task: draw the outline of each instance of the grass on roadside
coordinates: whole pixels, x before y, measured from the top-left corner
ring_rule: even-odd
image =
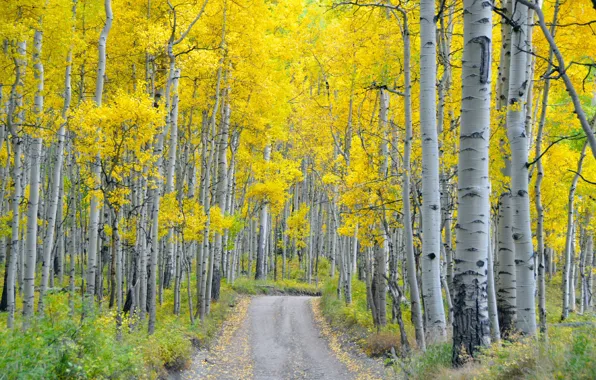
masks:
[[[538,379],[550,378],[559,379],[596,379],[596,361],[593,356],[596,351],[596,337],[594,325],[596,321],[595,313],[572,314],[567,322],[579,322],[577,327],[562,326],[558,325],[561,301],[560,297],[561,281],[560,276],[555,276],[547,285],[547,304],[549,327],[549,335],[548,340],[538,338],[528,339],[519,338],[513,341],[494,344],[466,366],[458,369],[453,369],[451,365],[452,351],[452,342],[427,346],[426,353],[415,350],[408,357],[395,362],[389,355],[392,346],[400,353],[398,326],[390,323],[379,332],[374,328],[371,314],[367,307],[365,283],[354,279],[353,284],[353,303],[347,306],[344,301],[337,298],[337,279],[330,279],[324,285],[322,290],[321,307],[322,313],[333,328],[348,334],[366,352],[372,356],[383,356],[387,358],[387,364],[392,364],[398,378],[404,377],[416,379],[422,379],[431,377],[439,379]],[[414,329],[410,319],[410,311],[407,304],[401,304],[404,322],[411,346],[415,346]],[[392,317],[389,309],[388,318]]]
[[[6,325],[7,313],[0,313],[0,379],[35,378],[57,378],[66,379],[89,378],[97,379],[108,378],[117,379],[146,378],[153,379],[166,376],[168,370],[177,370],[185,368],[191,360],[194,351],[193,345],[207,345],[218,332],[231,307],[236,303],[237,294],[230,287],[223,284],[220,301],[212,303],[211,313],[202,324],[198,321],[191,325],[188,313],[188,300],[183,296],[180,316],[173,315],[173,290],[165,289],[163,304],[158,308],[156,329],[154,335],[147,335],[147,322],[142,323],[136,318],[124,317],[122,325],[122,339],[117,340],[114,311],[106,310],[106,306],[81,320],[81,301],[77,298],[75,316],[69,317],[68,294],[59,292],[47,295],[44,317],[34,317],[30,328],[25,332],[21,331],[22,319],[18,314],[14,330],[7,330]]]

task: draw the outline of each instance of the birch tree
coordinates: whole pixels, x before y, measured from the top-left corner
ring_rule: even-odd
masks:
[[[38,217],[39,195],[41,184],[40,170],[42,150],[42,137],[32,137],[30,148],[29,158],[31,163],[30,171],[29,194],[27,220],[27,234],[25,258],[25,266],[23,300],[24,330],[29,326],[30,319],[34,312],[35,275],[37,252]],[[44,100],[43,94],[44,88],[44,68],[41,55],[42,53],[43,35],[41,30],[36,30],[34,37],[34,50],[33,57],[35,82],[37,82],[35,98],[35,113],[37,117],[37,124],[41,124]],[[39,133],[38,130],[33,133]]]
[[[563,275],[563,288],[562,311],[561,319],[562,321],[568,318],[571,308],[571,303],[576,301],[570,297],[572,297],[573,289],[574,286],[572,273],[574,245],[574,233],[573,233],[575,226],[574,220],[575,214],[575,194],[578,181],[582,171],[583,163],[585,158],[587,145],[587,141],[582,148],[575,173],[569,190],[567,214],[567,228],[565,244],[565,263]]]
[[[87,288],[86,292],[91,298],[95,294],[97,262],[97,252],[99,228],[100,204],[97,194],[94,191],[91,196],[89,218],[89,231],[87,265]],[[106,57],[107,41],[112,26],[113,20],[112,4],[111,0],[104,0],[105,22],[99,38],[98,49],[98,62],[96,83],[94,100],[97,107],[101,107],[105,80],[106,66]],[[101,163],[99,155],[92,164],[92,168],[91,172],[96,186],[100,186],[101,180]],[[92,190],[97,191],[97,189]]]
[[[490,326],[487,301],[487,266],[489,230],[489,207],[488,148],[490,133],[490,97],[491,93],[490,80],[492,8],[489,2],[482,3],[472,0],[464,0],[464,49],[462,61],[462,105],[460,139],[460,149],[458,165],[458,203],[459,207],[456,231],[457,240],[456,255],[457,260],[454,275],[453,364],[462,365],[465,354],[474,356],[479,348],[490,344]]]
[[[442,298],[440,275],[441,227],[441,213],[439,183],[439,154],[438,137],[436,121],[436,36],[435,0],[422,0],[420,7],[420,116],[422,147],[422,206],[422,242],[421,275],[428,337],[434,341],[440,342],[446,340],[446,331],[445,316]]]
[[[526,108],[524,104],[528,81],[526,68],[528,56],[527,52],[530,48],[528,41],[527,8],[523,6],[518,6],[518,2],[514,1],[512,19],[516,26],[512,28],[512,47],[509,80],[509,91],[507,113],[507,135],[511,150],[511,187],[513,214],[512,235],[514,243],[516,270],[516,300],[517,318],[516,327],[525,334],[532,335],[536,332],[535,302],[534,297],[535,287],[534,266],[528,184],[528,138],[525,126],[525,114]]]

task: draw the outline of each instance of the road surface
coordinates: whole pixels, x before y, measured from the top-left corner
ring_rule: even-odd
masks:
[[[197,355],[188,371],[182,374],[182,378],[189,379],[205,378],[214,379],[254,379],[258,380],[287,379],[321,379],[332,380],[381,378],[382,369],[377,368],[371,370],[371,365],[379,367],[375,362],[355,357],[346,352],[342,352],[338,343],[329,342],[330,329],[321,326],[320,318],[315,318],[312,307],[313,297],[279,296],[253,297],[249,302],[247,310],[238,312],[239,316],[225,327],[217,347],[210,352]]]

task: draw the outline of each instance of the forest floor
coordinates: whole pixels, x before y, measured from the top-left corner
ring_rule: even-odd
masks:
[[[334,334],[320,314],[317,298],[298,296],[258,296],[251,299],[245,298],[238,303],[233,314],[225,322],[222,333],[213,349],[209,351],[200,351],[194,358],[190,368],[176,377],[183,379],[207,378],[212,379],[375,379],[384,378],[382,363],[367,357],[361,352],[344,349],[340,338]]]

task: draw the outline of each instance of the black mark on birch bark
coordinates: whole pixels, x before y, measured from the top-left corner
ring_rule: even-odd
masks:
[[[486,36],[479,36],[470,40],[471,43],[476,43],[480,44],[481,48],[481,53],[480,76],[480,83],[485,84],[488,82],[489,73],[490,69],[490,39]]]

